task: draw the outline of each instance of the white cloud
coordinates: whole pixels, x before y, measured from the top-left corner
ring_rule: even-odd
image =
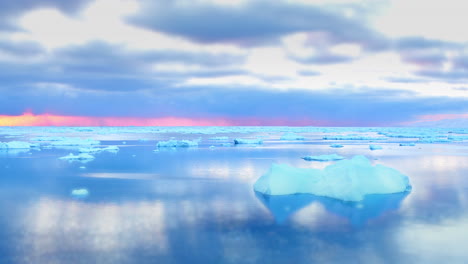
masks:
[[[391,37],[418,36],[449,41],[464,42],[468,42],[468,34],[464,34],[459,30],[468,24],[468,16],[465,14],[468,9],[468,2],[464,0],[431,1],[425,0],[392,0],[382,14],[374,17],[374,27],[379,31]]]

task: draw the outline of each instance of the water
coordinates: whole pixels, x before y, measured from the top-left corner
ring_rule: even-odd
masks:
[[[390,139],[378,142],[360,141],[323,141],[321,132],[299,133],[307,137],[306,141],[279,141],[280,132],[223,133],[230,140],[212,140],[213,135],[174,133],[98,133],[94,131],[53,131],[58,135],[89,136],[101,140],[103,145],[119,145],[119,153],[98,153],[95,160],[85,163],[64,161],[57,158],[72,152],[77,153],[76,149],[53,148],[37,150],[0,152],[0,263],[442,263],[468,263],[468,221],[468,145],[465,141],[439,144],[418,144],[414,147],[400,147],[397,143],[408,139]],[[392,167],[409,176],[413,189],[410,193],[368,196],[362,203],[349,203],[313,195],[265,196],[254,192],[252,185],[274,163],[284,163],[298,167],[323,168],[333,162],[306,162],[299,157],[334,153],[349,158],[355,155],[365,155],[375,163]],[[154,153],[157,140],[171,138],[183,139],[202,138],[199,148],[161,149]],[[220,146],[225,142],[232,142],[233,137],[251,137],[260,135],[265,137],[265,144],[257,146]],[[19,130],[16,140],[28,140],[45,132],[41,130]],[[70,196],[72,189],[86,188],[91,193],[83,199]],[[382,145],[382,150],[369,151],[369,144]],[[342,143],[344,148],[336,149],[328,147],[332,143]],[[377,136],[374,132],[358,131],[357,133]],[[138,141],[146,137],[150,141]],[[12,140],[4,137],[0,141]]]

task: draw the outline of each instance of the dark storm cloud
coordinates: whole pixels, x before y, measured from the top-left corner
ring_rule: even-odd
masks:
[[[143,1],[144,8],[140,14],[128,19],[131,23],[154,30],[185,37],[202,43],[223,42],[228,42],[242,45],[271,43],[280,36],[297,32],[326,32],[330,34],[334,43],[353,42],[361,43],[368,49],[380,48],[385,42],[381,36],[368,28],[358,20],[349,19],[337,14],[314,6],[306,5],[281,3],[276,1],[249,1],[243,5],[234,7],[204,4],[183,5],[176,1]]]

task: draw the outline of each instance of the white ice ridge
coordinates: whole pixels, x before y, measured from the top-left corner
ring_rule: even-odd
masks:
[[[411,186],[408,177],[394,169],[380,164],[373,166],[366,157],[359,155],[347,160],[338,161],[334,164],[327,166],[323,170],[310,168],[297,168],[282,164],[273,164],[268,172],[259,178],[254,185],[255,191],[269,195],[286,195],[302,193],[306,193],[338,199],[346,201],[359,201],[363,200],[365,195],[372,194],[386,194],[403,192],[411,190]]]
[[[304,140],[305,138],[303,136],[295,134],[296,133],[290,132],[286,132],[288,133],[283,134],[280,139],[281,140]]]
[[[238,139],[234,139],[234,144],[263,144],[263,140],[261,139],[248,139],[236,138]]]
[[[167,141],[160,141],[157,143],[157,147],[197,147],[199,142],[199,140],[169,140]]]
[[[9,142],[0,142],[0,149],[29,149],[33,147],[38,147],[38,145],[36,144],[32,144],[27,142],[19,141],[11,141]]]
[[[311,156],[307,156],[303,157],[304,160],[309,161],[328,161],[341,160],[345,158],[341,156],[336,154],[330,154],[328,155]]]

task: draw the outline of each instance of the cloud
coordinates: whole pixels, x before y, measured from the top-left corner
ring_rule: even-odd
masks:
[[[384,42],[379,34],[366,27],[360,20],[348,18],[343,15],[312,5],[307,5],[277,1],[249,1],[241,5],[233,7],[222,5],[216,5],[205,3],[195,3],[191,4],[181,1],[145,1],[141,13],[128,19],[132,23],[159,32],[177,35],[202,43],[224,42],[247,46],[251,45],[270,44],[275,43],[280,36],[300,32],[327,32],[330,36],[330,41],[334,43],[355,42],[361,43],[369,49],[379,48]]]
[[[0,29],[7,30],[20,30],[15,24],[15,18],[24,13],[30,11],[34,9],[45,8],[56,8],[66,13],[71,14],[75,14],[85,6],[93,0],[75,0],[71,1],[55,0],[16,0],[12,1],[0,1]]]

